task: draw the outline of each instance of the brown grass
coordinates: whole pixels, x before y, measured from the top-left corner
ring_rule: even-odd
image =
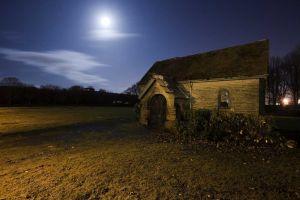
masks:
[[[73,107],[20,107],[10,108],[0,107],[0,134],[5,134],[19,132],[25,132],[40,129],[46,129],[56,127],[78,124],[86,123],[95,122],[103,120],[112,120],[116,118],[122,118],[130,116],[132,117],[133,111],[134,110],[126,108],[118,107]]]
[[[104,118],[96,123],[85,125],[78,125],[46,130],[46,125],[40,131],[12,133],[0,137],[0,199],[295,199],[300,198],[300,154],[299,149],[294,150],[276,151],[272,149],[262,149],[258,151],[245,151],[238,149],[230,153],[223,152],[211,145],[187,145],[157,142],[152,132],[142,127],[135,122],[131,109],[113,110],[114,117],[103,114]],[[34,111],[45,113],[48,108],[39,108]],[[107,108],[98,108],[98,114],[100,115]],[[62,112],[53,112],[54,116]]]

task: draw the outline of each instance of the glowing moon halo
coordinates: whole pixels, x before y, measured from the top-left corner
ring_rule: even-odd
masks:
[[[110,17],[108,16],[101,16],[99,19],[99,23],[101,27],[107,29],[107,28],[111,28],[112,24],[112,21]]]

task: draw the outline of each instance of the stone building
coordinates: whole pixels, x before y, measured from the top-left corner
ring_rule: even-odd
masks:
[[[173,58],[156,62],[143,77],[138,84],[139,96],[139,107],[140,113],[139,119],[140,123],[149,126],[169,128],[174,127],[176,120],[184,117],[184,113],[193,111],[199,109],[206,109],[222,111],[231,111],[239,113],[259,115],[263,113],[264,103],[265,80],[268,72],[269,47],[268,40],[264,40],[200,54]]]

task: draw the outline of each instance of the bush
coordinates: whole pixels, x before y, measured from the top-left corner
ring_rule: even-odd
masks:
[[[260,116],[237,114],[238,113],[228,112],[220,113],[212,111],[206,110],[197,110],[191,119],[185,122],[182,121],[177,123],[177,134],[178,138],[182,141],[190,141],[200,139],[205,139],[213,141],[225,141],[245,144],[250,145],[281,144],[286,140],[277,133],[272,132],[271,122],[266,120],[264,117]]]
[[[199,139],[203,139],[205,136],[207,132],[209,119],[210,119],[211,112],[208,110],[199,110],[195,112],[193,117],[190,117],[190,119],[185,121],[177,121],[176,127],[177,129],[177,140],[184,141],[184,142]]]
[[[210,118],[211,118],[211,112],[210,110],[202,109],[201,110],[197,110],[194,114],[195,131],[200,133],[208,130]]]
[[[219,114],[215,112],[214,111],[211,115],[210,119],[209,119],[207,132],[208,132],[206,140],[207,139],[217,141],[223,140],[223,139],[231,133],[232,133],[232,126],[229,118],[227,117],[229,116]]]

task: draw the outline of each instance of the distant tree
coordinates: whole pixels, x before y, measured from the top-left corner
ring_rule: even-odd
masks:
[[[128,94],[134,95],[138,95],[138,85],[137,87],[138,83],[136,83],[134,84],[125,90],[123,93]]]
[[[287,79],[287,74],[286,65],[282,58],[278,57],[271,57],[270,62],[269,70],[269,74],[267,82],[267,93],[268,103],[271,105],[276,105],[277,102],[280,103],[281,99],[286,96],[287,92],[288,92]]]
[[[48,84],[44,84],[46,85],[41,85],[40,88],[43,89],[55,90],[59,90],[62,88],[56,85]]]
[[[69,90],[74,91],[81,91],[85,89],[83,87],[78,85],[73,85],[75,86],[71,86],[69,89]]]
[[[95,91],[94,87],[90,86],[83,89],[86,91],[93,92],[95,92]]]
[[[18,78],[14,77],[7,77],[3,78],[0,82],[0,86],[24,86],[27,84],[22,83]]]
[[[31,106],[33,103],[35,97],[37,96],[38,88],[37,88],[33,86],[27,86],[29,87],[24,87],[20,92],[20,94],[23,90],[23,94],[20,96],[23,97],[19,99],[21,100],[20,104],[25,104],[29,106]]]
[[[60,88],[59,86],[48,84],[37,87],[32,86],[21,83],[18,78],[10,77],[6,77],[1,83],[6,85],[0,85],[0,106],[26,106],[49,105],[75,105],[79,106],[83,105],[94,106],[133,106],[137,100],[136,96],[125,94],[114,93],[101,89],[97,91],[91,86],[85,88],[76,84],[68,89]]]
[[[109,93],[107,90],[103,89],[99,89],[99,91],[97,91],[101,94],[102,93]]]
[[[300,45],[299,45],[291,52],[285,57],[286,66],[288,77],[287,76],[288,83],[287,81],[288,87],[292,95],[294,104],[297,105],[298,101],[300,97]]]

